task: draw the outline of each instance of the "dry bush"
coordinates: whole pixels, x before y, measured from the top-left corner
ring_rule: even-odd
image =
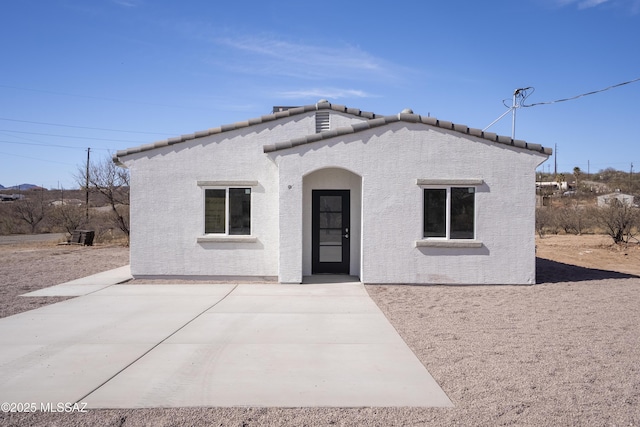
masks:
[[[83,228],[86,223],[86,209],[84,206],[72,205],[62,205],[52,208],[51,212],[50,221],[54,227],[70,234],[75,230]]]
[[[541,238],[552,228],[555,221],[555,217],[553,208],[545,206],[543,207],[536,208],[535,216],[535,225],[536,231]]]
[[[90,214],[89,223],[84,225],[84,228],[95,232],[94,242],[99,243],[122,243],[128,246],[128,235],[121,230],[115,220],[112,214],[109,210],[105,211],[92,210]]]
[[[578,199],[573,198],[554,203],[553,205],[536,208],[536,232],[541,238],[546,234],[558,234],[562,231],[566,234],[575,234],[592,233],[599,232],[598,209],[592,206],[585,205]]]
[[[116,166],[111,157],[107,157],[99,161],[91,163],[88,171],[84,168],[79,168],[75,178],[80,186],[87,185],[92,192],[97,194],[104,199],[106,203],[110,208],[110,213],[112,220],[122,232],[128,236],[130,232],[129,215],[129,170]]]
[[[586,232],[595,233],[602,233],[611,237],[616,244],[622,243],[627,244],[633,241],[639,241],[636,237],[640,232],[640,209],[615,201],[606,207],[584,206],[578,199],[558,201],[550,206],[536,208],[536,232],[541,238],[546,234],[558,234],[561,230],[568,234],[581,234]]]
[[[26,223],[19,221],[15,216],[13,205],[14,202],[0,202],[0,235],[19,234],[27,232],[27,227]]]
[[[578,199],[571,198],[564,200],[560,206],[554,208],[554,220],[558,228],[563,230],[567,234],[575,234],[579,235],[586,231],[591,230],[595,223],[596,217],[596,213],[592,207],[586,206],[580,203]]]
[[[626,203],[622,203],[615,199],[613,199],[608,206],[599,208],[597,212],[597,219],[604,232],[613,239],[615,244],[625,243],[626,244],[633,240],[638,240],[634,237],[638,234],[640,226],[640,210]]]
[[[23,221],[28,224],[29,229],[32,234],[36,233],[38,226],[48,213],[48,207],[40,197],[29,197],[12,202],[13,212],[14,216],[20,221]]]

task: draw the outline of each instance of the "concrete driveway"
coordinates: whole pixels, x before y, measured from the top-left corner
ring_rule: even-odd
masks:
[[[266,284],[225,285],[116,285],[105,287],[92,293],[35,310],[0,319],[0,401],[29,403],[86,402],[89,408],[118,408],[220,406],[324,407],[388,407],[392,406],[447,407],[453,404],[369,297],[363,284],[345,283],[291,285]]]

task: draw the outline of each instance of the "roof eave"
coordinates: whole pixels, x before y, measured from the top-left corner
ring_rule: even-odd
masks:
[[[397,115],[385,116],[377,116],[377,118],[332,130],[310,135],[292,140],[279,142],[274,144],[268,144],[263,146],[263,152],[268,153],[291,148],[300,145],[308,144],[322,140],[333,138],[340,135],[355,133],[401,121],[408,123],[418,123],[476,137],[482,139],[497,143],[540,153],[547,156],[552,155],[552,149],[539,144],[529,143],[523,140],[519,140],[489,132],[485,132],[479,129],[471,128],[464,125],[441,120],[431,117],[424,117],[414,114],[401,113]]]

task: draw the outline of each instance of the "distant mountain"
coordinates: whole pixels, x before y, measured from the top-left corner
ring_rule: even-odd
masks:
[[[8,187],[3,187],[5,186],[0,185],[0,190],[16,190],[21,191],[28,190],[36,188],[40,188],[39,186],[31,184],[20,184],[20,185]]]

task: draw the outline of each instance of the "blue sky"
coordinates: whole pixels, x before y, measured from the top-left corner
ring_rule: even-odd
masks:
[[[318,2],[260,0],[236,2],[145,0],[23,0],[5,3],[0,18],[0,185],[9,186],[26,182],[51,188],[77,188],[73,175],[86,159],[86,148],[91,146],[93,159],[103,158],[117,150],[267,114],[274,105],[307,105],[320,99],[381,114],[395,114],[404,109],[482,129],[506,111],[515,88],[535,87],[525,104],[554,101],[640,78],[640,0],[502,0],[487,2],[451,1],[357,2],[326,0]],[[575,166],[594,172],[609,167],[640,172],[640,140],[636,126],[640,120],[640,81],[572,101],[517,109],[516,138],[558,148],[558,170],[571,171]],[[500,134],[511,135],[511,116],[507,116],[489,129]]]

